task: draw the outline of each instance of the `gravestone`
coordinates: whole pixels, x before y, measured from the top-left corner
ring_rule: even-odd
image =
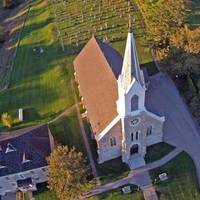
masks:
[[[127,194],[131,193],[131,189],[130,186],[126,186],[122,188],[123,194]]]
[[[162,181],[164,181],[168,179],[167,173],[161,173],[163,174],[159,174],[159,179]]]
[[[23,109],[21,107],[19,110],[19,121],[23,121]]]

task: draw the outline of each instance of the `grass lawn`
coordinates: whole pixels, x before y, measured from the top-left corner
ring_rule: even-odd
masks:
[[[0,113],[7,112],[13,116],[15,124],[14,129],[46,122],[52,119],[64,110],[73,104],[73,100],[69,82],[73,77],[73,65],[72,61],[78,52],[82,47],[90,38],[93,33],[103,39],[107,34],[110,39],[112,46],[119,50],[123,56],[126,39],[129,9],[126,0],[121,1],[120,5],[116,4],[112,5],[108,3],[103,4],[99,2],[94,3],[92,0],[88,1],[86,5],[78,0],[67,2],[65,6],[62,1],[57,1],[49,5],[47,1],[36,0],[31,2],[31,7],[22,35],[11,79],[10,86],[8,89],[0,91]],[[131,12],[135,20],[133,23],[140,63],[144,65],[148,68],[151,74],[156,72],[152,57],[146,40],[144,28],[140,23],[142,19],[139,13],[134,11],[134,7],[131,3]],[[17,119],[18,108],[24,108],[25,122],[19,123]],[[58,27],[64,43],[65,49],[64,53],[61,51],[60,42],[55,28]],[[107,19],[99,20],[99,10],[104,9],[108,14]],[[84,13],[88,16],[82,16],[86,19],[81,21],[81,11],[87,10],[88,6],[92,12]],[[44,50],[44,53],[40,55],[32,50],[41,46]],[[120,9],[122,9],[122,15],[120,20],[118,14]],[[0,122],[0,131],[5,130]],[[98,31],[93,30],[95,25]],[[77,35],[78,37],[80,41],[77,41]],[[107,27],[105,31],[104,25]],[[55,13],[57,14],[54,20]]]
[[[82,137],[77,115],[75,107],[70,113],[68,113],[49,125],[51,131],[53,135],[56,142],[60,143],[64,145],[69,145],[67,146],[72,147],[74,146],[77,150],[83,152],[86,156],[86,152],[84,144]]]
[[[114,159],[106,162],[102,164],[99,164],[95,167],[97,167],[98,174],[100,178],[101,183],[104,184],[115,181],[122,178],[127,176],[130,170],[129,169],[125,163],[122,163],[121,156],[120,158]]]
[[[119,188],[115,190],[104,193],[101,194],[95,197],[88,198],[88,200],[114,200],[112,199],[117,200],[143,200],[143,196],[142,192],[137,191],[137,187],[135,186],[131,186],[131,188],[132,192],[129,194],[123,194],[122,191],[122,187]]]
[[[73,68],[72,64],[73,56],[66,56],[66,54],[62,53],[58,42],[55,36],[54,24],[47,1],[35,0],[31,2],[31,8],[23,31],[11,79],[10,86],[8,89],[0,91],[0,114],[3,112],[8,112],[15,118],[17,118],[17,113],[19,108],[24,108],[25,121],[22,123],[16,123],[15,128],[20,128],[26,126],[42,123],[47,121],[53,118],[65,109],[69,107],[73,104],[73,99],[69,82],[73,76]],[[41,46],[44,50],[44,53],[40,55],[32,50]]]
[[[41,193],[37,193],[39,194],[34,195],[34,199],[37,200],[58,200],[58,199],[55,194],[49,191],[44,191]]]
[[[146,163],[154,162],[155,161],[160,159],[169,153],[174,149],[174,147],[170,145],[163,142],[161,143],[160,143],[150,146],[147,148],[147,152],[145,156],[145,159]]]
[[[107,192],[108,193],[103,193],[97,196],[89,198],[86,199],[91,200],[114,200],[112,199],[119,200],[143,200],[143,196],[142,192],[138,191],[136,186],[131,186],[132,192],[129,194],[122,194],[122,189],[121,187],[115,190]],[[43,191],[43,192],[35,194],[34,197],[35,200],[58,200],[58,199],[55,195],[55,194],[49,191]]]
[[[48,186],[44,183],[39,184],[37,186],[38,190],[35,192],[33,192],[33,196],[35,200],[58,200],[58,199],[54,193],[48,190],[46,186]]]
[[[156,188],[160,195],[160,200],[199,200],[200,198],[199,186],[198,185],[196,175],[196,170],[193,162],[191,158],[184,152],[180,154],[175,158],[168,163],[161,167],[150,171],[151,176],[153,180],[158,179],[158,174],[165,172],[168,174],[168,178],[170,178],[165,182],[160,182],[156,184],[155,183]]]

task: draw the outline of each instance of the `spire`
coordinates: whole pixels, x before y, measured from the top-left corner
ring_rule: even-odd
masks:
[[[133,33],[131,29],[131,22],[129,17],[129,31],[127,39],[125,51],[122,70],[123,83],[125,91],[128,88],[132,81],[133,77],[142,85],[140,86],[144,86],[144,82],[143,81],[139,64],[136,47],[134,38]]]

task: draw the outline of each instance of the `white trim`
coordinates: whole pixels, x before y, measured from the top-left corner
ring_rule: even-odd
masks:
[[[96,136],[95,134],[95,137],[97,141],[101,140],[104,135],[106,135],[107,132],[121,119],[119,115],[117,117],[113,119],[107,127],[98,135]]]

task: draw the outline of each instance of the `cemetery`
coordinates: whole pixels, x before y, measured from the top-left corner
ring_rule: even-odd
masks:
[[[152,57],[145,36],[145,30],[144,26],[142,22],[142,18],[133,1],[118,0],[117,2],[113,0],[105,0],[101,1],[95,0],[74,1],[50,0],[51,10],[55,18],[56,27],[57,31],[57,35],[59,39],[61,44],[65,47],[65,51],[69,54],[74,54],[78,53],[85,43],[94,35],[100,39],[104,40],[108,39],[113,46],[118,48],[119,52],[123,54],[124,48],[124,41],[125,41],[128,28],[129,15],[131,15],[133,29],[136,40],[137,45],[139,53],[139,58],[142,64],[152,62]]]

